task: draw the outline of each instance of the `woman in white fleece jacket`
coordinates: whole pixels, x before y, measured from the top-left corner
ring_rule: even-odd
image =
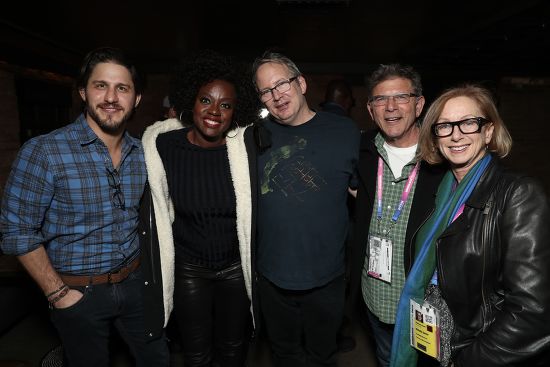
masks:
[[[243,138],[244,128],[238,126],[252,123],[258,116],[259,107],[249,75],[226,57],[211,51],[202,51],[183,61],[176,70],[171,85],[170,98],[180,118],[160,121],[147,128],[143,136],[143,142],[153,205],[160,258],[166,324],[173,306],[181,338],[185,367],[219,365],[224,367],[243,366],[250,333],[251,265],[251,193],[248,160]]]

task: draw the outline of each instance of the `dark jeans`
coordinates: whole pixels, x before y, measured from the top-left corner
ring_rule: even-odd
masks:
[[[175,305],[175,314],[178,324],[181,337],[185,367],[211,366],[232,367],[240,367],[244,365],[251,329],[251,322],[250,303],[246,293],[241,265],[240,263],[220,271],[213,270],[188,264],[176,264],[176,274],[174,299]]]
[[[388,367],[390,363],[391,355],[391,350],[394,328],[394,324],[389,324],[381,322],[378,317],[371,312],[365,304],[364,309],[368,317],[368,320],[375,340],[376,346],[376,354],[380,367]]]
[[[109,367],[109,332],[114,324],[123,339],[128,345],[138,367],[155,366],[169,366],[169,351],[164,337],[150,342],[146,341],[143,317],[142,287],[139,269],[132,273],[122,282],[115,284],[105,284],[82,287],[71,287],[81,291],[84,296],[73,306],[62,309],[52,309],[50,314],[52,321],[56,327],[62,342],[65,358],[69,366],[86,367]]]
[[[342,322],[345,299],[345,277],[341,275],[324,286],[309,290],[297,291],[281,289],[262,276],[259,281],[259,293],[261,309],[267,332],[267,336],[272,350],[274,366],[279,367],[326,366],[336,367],[337,335]]]

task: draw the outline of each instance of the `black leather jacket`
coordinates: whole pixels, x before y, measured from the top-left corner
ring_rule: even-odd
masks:
[[[531,178],[508,171],[494,158],[483,175],[467,202],[463,213],[437,240],[436,254],[440,288],[454,318],[455,328],[451,341],[454,366],[505,366],[531,365],[550,366],[549,352],[550,342],[550,208],[544,191],[540,184]]]

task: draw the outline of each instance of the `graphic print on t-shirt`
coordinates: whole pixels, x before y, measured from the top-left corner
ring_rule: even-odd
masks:
[[[291,144],[283,146],[270,152],[270,158],[265,165],[261,185],[261,194],[264,195],[273,192],[280,192],[286,197],[294,197],[299,201],[303,201],[302,195],[311,191],[320,191],[322,186],[327,184],[325,180],[321,177],[318,171],[310,161],[306,159],[302,152],[307,147],[307,142],[304,138],[294,137],[294,141]]]

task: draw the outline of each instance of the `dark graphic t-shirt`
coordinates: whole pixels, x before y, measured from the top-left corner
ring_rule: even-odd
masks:
[[[287,126],[268,120],[265,125],[272,133],[272,147],[259,157],[259,169],[260,188],[258,230],[258,266],[260,273],[281,288],[301,290],[314,288],[328,283],[344,271],[344,246],[347,234],[348,214],[346,202],[348,187],[353,185],[351,181],[358,155],[360,133],[353,120],[319,111],[310,121],[298,126]]]

